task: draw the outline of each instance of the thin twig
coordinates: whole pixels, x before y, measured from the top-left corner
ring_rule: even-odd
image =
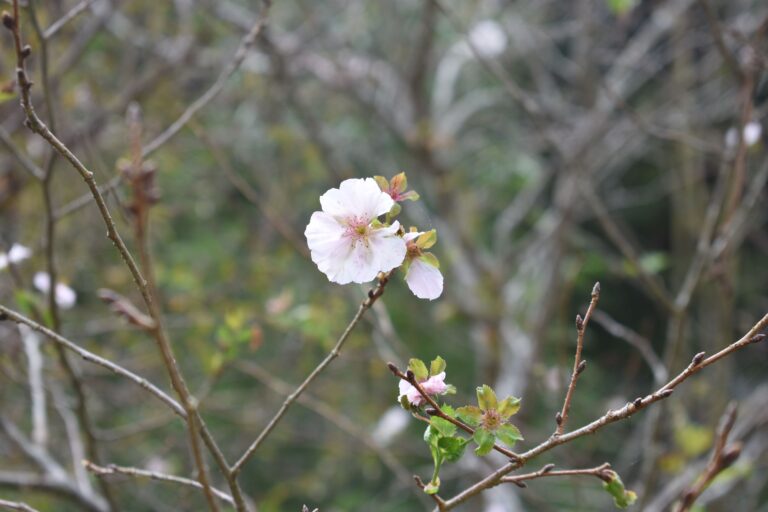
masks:
[[[430,416],[437,416],[451,423],[466,432],[471,436],[474,436],[475,429],[463,422],[445,413],[439,405],[423,388],[416,378],[412,371],[402,372],[392,363],[388,363],[389,370],[397,377],[411,384],[431,407],[427,412]],[[513,460],[517,460],[520,455],[497,444],[494,444],[493,449]],[[429,422],[429,418],[422,418],[427,422]]]
[[[176,414],[182,418],[186,418],[186,413],[179,403],[146,379],[137,375],[126,369],[83,348],[68,339],[15,311],[0,304],[0,315],[16,323],[26,325],[75,353],[85,360],[102,367],[114,373],[130,380],[148,391],[168,406]]]
[[[53,37],[61,28],[88,8],[92,4],[94,0],[83,0],[72,8],[60,18],[54,22],[44,31],[43,36],[47,40]]]
[[[611,475],[610,464],[607,462],[599,466],[593,468],[585,469],[553,470],[555,464],[547,464],[538,471],[514,476],[509,476],[501,478],[501,482],[506,483],[513,483],[521,487],[526,486],[521,482],[546,477],[573,476],[579,476],[584,475],[597,477],[605,482],[611,481]]]
[[[24,503],[20,502],[16,502],[0,499],[0,508],[4,508],[8,510],[26,512],[39,512],[39,511]]]
[[[768,314],[765,314],[745,335],[725,348],[709,357],[705,358],[703,353],[697,354],[686,368],[675,377],[652,393],[643,397],[639,397],[618,410],[610,410],[601,417],[582,427],[559,436],[552,436],[537,446],[522,454],[518,460],[507,464],[496,471],[445,502],[446,511],[455,507],[487,489],[499,484],[503,477],[522,466],[529,460],[558,446],[587,435],[593,434],[603,427],[627,418],[650,405],[669,397],[677,386],[706,367],[753,343],[761,342],[766,336],[759,333],[768,327]]]
[[[84,459],[83,464],[87,470],[100,477],[116,475],[125,475],[142,478],[149,478],[154,480],[170,482],[193,487],[202,490],[201,484],[195,480],[168,474],[131,467],[118,466],[113,464],[103,467]],[[234,501],[231,496],[217,489],[212,488],[213,494],[220,499],[230,504],[234,505]]]
[[[686,512],[690,511],[695,502],[721,472],[731,466],[737,459],[741,453],[742,445],[738,442],[726,447],[728,437],[736,419],[737,413],[736,403],[731,403],[721,418],[711,457],[704,471],[689,489],[683,492],[681,500],[675,508],[675,512]]]
[[[345,329],[330,352],[321,362],[289,396],[285,400],[280,408],[271,419],[255,440],[231,468],[231,474],[236,478],[243,466],[250,458],[283,417],[289,408],[301,394],[314,380],[340,353],[341,349],[352,331],[364,314],[384,292],[385,287],[389,280],[390,273],[380,275],[377,286],[368,292],[368,296],[360,305],[355,315]]]
[[[245,35],[231,60],[222,70],[211,87],[207,90],[182,113],[177,120],[152,140],[145,145],[142,151],[142,157],[147,157],[176,135],[197,112],[203,108],[221,92],[229,78],[239,69],[249,50],[255,43],[257,38],[267,21],[269,6],[269,2],[266,2],[259,17],[249,32]]]
[[[586,362],[581,359],[581,355],[583,347],[583,341],[586,328],[598,302],[600,294],[600,283],[596,282],[592,290],[590,303],[583,319],[580,315],[576,315],[577,343],[572,374],[561,411],[556,416],[557,427],[555,432],[555,436],[561,436],[563,432],[568,419],[569,412],[573,395],[578,378],[585,368]]]

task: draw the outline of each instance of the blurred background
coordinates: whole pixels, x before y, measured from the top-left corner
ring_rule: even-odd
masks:
[[[263,512],[299,510],[304,503],[323,512],[429,510],[433,504],[413,483],[412,475],[431,476],[431,458],[422,437],[424,427],[396,404],[397,384],[384,363],[444,357],[457,406],[474,401],[474,387],[484,383],[524,399],[516,422],[526,438],[517,448],[528,449],[552,434],[573,363],[576,313],[583,314],[596,280],[603,286],[598,311],[587,328],[584,357],[590,362],[576,390],[569,426],[575,428],[658,387],[684,368],[697,351],[715,352],[743,335],[768,309],[768,211],[766,207],[768,90],[768,4],[755,0],[593,0],[520,2],[496,0],[275,1],[254,44],[242,40],[264,13],[259,1],[29,0],[22,3],[22,32],[34,51],[28,63],[36,109],[104,185],[111,211],[130,247],[135,250],[132,190],[125,170],[140,152],[152,178],[149,238],[157,286],[173,347],[212,432],[232,461],[250,444],[292,389],[319,363],[352,317],[369,287],[333,285],[309,260],[303,231],[322,194],[345,178],[406,173],[422,200],[405,204],[401,223],[438,231],[437,253],[446,279],[444,296],[433,302],[416,300],[398,274],[337,359],[292,409],[241,475],[242,487]],[[0,244],[0,303],[28,314],[45,310],[47,228],[52,225],[62,334],[170,390],[154,340],[116,316],[96,293],[104,287],[141,303],[130,276],[105,233],[102,220],[76,172],[26,129],[13,87],[15,56],[8,30],[0,38]],[[701,372],[660,405],[542,456],[529,466],[592,467],[608,461],[639,496],[637,510],[667,510],[705,466],[718,420],[732,399],[741,412],[731,437],[745,443],[741,458],[698,500],[702,510],[768,511],[768,349],[759,343]],[[99,490],[78,464],[76,399],[51,345],[7,321],[0,324],[0,495],[48,511],[92,510],[68,493],[19,483],[41,471],[14,439],[14,432],[41,443],[72,480]],[[191,476],[193,468],[182,423],[150,395],[99,367],[77,361],[103,462]],[[527,489],[499,486],[458,509],[487,512],[613,510],[613,504],[596,479],[562,478],[531,482]],[[196,489],[129,477],[106,479],[125,511],[203,510],[204,502]],[[449,498],[505,462],[502,458],[468,455],[443,469],[441,495]],[[48,432],[32,432],[29,372],[42,364]],[[36,172],[50,165],[50,217]],[[163,132],[187,111],[177,132]],[[42,63],[41,33],[48,61]]]

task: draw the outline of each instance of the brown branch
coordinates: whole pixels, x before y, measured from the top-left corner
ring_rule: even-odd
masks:
[[[742,445],[739,441],[726,447],[728,437],[736,419],[737,413],[736,405],[732,402],[726,410],[720,421],[712,454],[704,471],[695,482],[682,495],[681,500],[675,508],[675,512],[686,512],[690,511],[694,503],[720,473],[732,465],[741,454]]]
[[[583,347],[583,341],[586,328],[599,299],[600,293],[600,283],[596,282],[592,290],[590,303],[583,319],[580,315],[576,315],[577,343],[574,360],[574,364],[570,381],[561,411],[556,416],[557,427],[554,436],[562,436],[567,421],[572,399],[578,377],[582,373],[586,366],[586,361],[581,359],[581,355]]]
[[[404,373],[397,368],[393,363],[388,363],[387,366],[392,373],[399,378],[411,384],[432,408],[426,411],[429,416],[437,416],[451,423],[466,432],[471,436],[474,436],[475,429],[463,422],[446,414],[440,407],[438,403],[428,394],[424,390],[411,370]],[[513,460],[517,460],[521,457],[516,453],[494,443],[493,449]],[[424,418],[419,416],[419,418],[429,422],[429,418]]]
[[[582,427],[559,436],[552,436],[537,446],[522,454],[518,460],[507,464],[445,502],[446,511],[455,507],[487,489],[499,484],[502,478],[511,472],[521,467],[529,460],[558,446],[572,441],[583,436],[593,434],[605,426],[625,419],[652,404],[669,397],[677,386],[701,370],[738,350],[742,349],[751,344],[762,341],[766,336],[760,332],[768,327],[768,314],[765,314],[745,335],[725,348],[709,357],[705,357],[703,352],[696,355],[684,370],[664,385],[652,393],[643,397],[639,397],[618,410],[610,410],[601,417]]]
[[[599,466],[593,468],[585,469],[553,470],[555,464],[547,464],[538,471],[514,476],[503,477],[500,481],[504,483],[513,483],[519,487],[526,487],[523,481],[546,477],[571,476],[578,476],[582,475],[593,476],[598,478],[605,482],[611,482],[611,475],[610,464],[607,462]]]
[[[250,458],[283,417],[289,408],[301,394],[314,380],[340,353],[341,349],[352,331],[364,314],[382,295],[392,273],[380,274],[378,285],[368,292],[368,296],[360,305],[356,313],[329,353],[321,362],[289,396],[285,400],[280,408],[249,447],[231,468],[231,475],[236,478],[243,466]]]
[[[140,478],[149,478],[153,480],[170,482],[193,487],[200,490],[204,490],[198,481],[173,475],[130,467],[119,466],[112,464],[105,466],[100,466],[86,460],[82,462],[86,469],[97,476],[102,477],[116,475],[125,475]],[[212,488],[213,494],[218,498],[227,503],[234,505],[234,501],[231,496],[219,490]]]

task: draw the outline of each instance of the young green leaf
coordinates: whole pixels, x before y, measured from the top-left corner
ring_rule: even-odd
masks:
[[[614,504],[619,508],[623,509],[635,503],[637,496],[633,491],[626,490],[622,481],[617,473],[611,471],[610,473],[612,478],[611,481],[603,484],[603,488],[614,498]]]
[[[479,407],[482,411],[486,411],[490,409],[497,409],[497,398],[495,393],[491,387],[487,385],[482,386],[477,388],[477,398]]]
[[[408,369],[413,372],[418,381],[425,380],[429,377],[429,373],[426,366],[424,362],[419,359],[413,358],[409,360]]]
[[[478,407],[474,406],[464,406],[456,409],[456,414],[458,418],[465,423],[473,427],[479,425],[482,418],[482,411]]]
[[[438,356],[430,363],[430,375],[432,376],[437,375],[443,372],[446,367],[446,363],[442,357]]]
[[[456,437],[443,437],[438,440],[438,445],[446,461],[454,462],[460,459],[464,452],[468,440]]]
[[[473,439],[478,446],[475,450],[475,453],[480,456],[485,455],[491,451],[495,443],[495,438],[494,434],[483,428],[476,429],[474,434]]]
[[[518,412],[520,408],[521,399],[511,396],[509,396],[500,402],[498,406],[498,412],[505,420]]]
[[[435,229],[433,229],[424,233],[418,237],[416,241],[416,245],[421,249],[428,249],[433,246],[434,246],[437,241],[437,234]]]
[[[430,426],[438,432],[441,436],[450,437],[454,435],[456,431],[457,427],[452,423],[444,419],[437,416],[433,416],[430,420]]]
[[[509,447],[513,447],[516,442],[523,440],[523,436],[517,427],[511,424],[503,424],[496,430],[496,435],[500,441]]]

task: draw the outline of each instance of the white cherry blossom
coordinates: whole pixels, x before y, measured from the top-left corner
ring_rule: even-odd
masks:
[[[71,288],[65,284],[61,283],[56,283],[55,290],[55,300],[57,305],[63,309],[70,309],[75,305],[77,297],[76,292]],[[33,284],[41,293],[45,294],[49,293],[50,287],[50,277],[48,273],[44,272],[37,272],[33,278]]]
[[[30,249],[22,245],[14,243],[7,253],[0,253],[0,270],[4,269],[10,264],[16,264],[31,257],[32,252]]]
[[[314,212],[305,231],[312,260],[331,282],[342,284],[368,282],[373,280],[379,272],[387,272],[403,264],[406,252],[405,241],[397,233],[401,225],[396,221],[389,226],[380,224],[377,219],[391,210],[395,203],[389,195],[381,191],[374,178],[350,179],[343,181],[338,189],[332,188],[320,197],[322,211]]]

